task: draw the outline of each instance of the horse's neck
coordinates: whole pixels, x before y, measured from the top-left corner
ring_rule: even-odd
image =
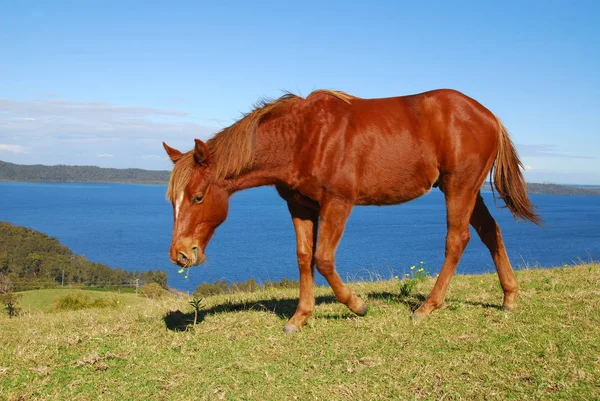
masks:
[[[269,185],[273,185],[281,182],[285,182],[291,173],[296,131],[295,129],[290,129],[290,124],[283,125],[283,121],[279,120],[260,127],[256,137],[253,162],[252,167],[235,178],[229,180],[234,191],[260,186]]]

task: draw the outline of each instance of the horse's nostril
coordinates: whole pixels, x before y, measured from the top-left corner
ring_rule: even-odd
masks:
[[[179,252],[177,261],[181,264],[186,264],[188,262],[188,258],[183,252]]]

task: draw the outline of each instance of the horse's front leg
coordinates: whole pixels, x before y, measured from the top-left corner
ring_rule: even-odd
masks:
[[[348,218],[353,205],[349,202],[338,199],[331,199],[321,205],[320,214],[320,229],[318,235],[318,245],[315,254],[315,261],[318,270],[326,279],[333,290],[338,301],[346,305],[351,311],[360,316],[364,316],[367,312],[367,305],[361,298],[357,297],[354,293],[341,279],[335,269],[335,253],[343,233],[347,219]]]
[[[300,277],[300,289],[299,302],[295,313],[283,328],[283,332],[291,333],[300,329],[312,315],[315,307],[314,288],[314,251],[317,237],[318,217],[318,212],[300,205],[288,201],[288,207],[291,214],[296,234],[297,248],[297,254]]]

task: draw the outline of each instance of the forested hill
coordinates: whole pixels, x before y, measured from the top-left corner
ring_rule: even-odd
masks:
[[[550,184],[528,183],[527,188],[529,194],[541,194],[564,195],[587,196],[600,196],[600,189],[589,188],[585,188],[567,185]],[[485,190],[490,190],[490,185],[487,181],[482,188]]]
[[[0,161],[0,181],[48,182],[95,182],[151,184],[166,184],[169,179],[170,171],[154,170],[101,168],[94,166],[75,166],[59,165],[55,166],[33,165],[21,165]],[[548,184],[528,183],[528,193],[540,194],[595,196],[600,196],[600,189],[584,188],[567,185]],[[484,183],[483,190],[490,190],[489,183]]]
[[[0,181],[66,182],[103,182],[126,183],[153,184],[163,184],[168,182],[170,171],[160,171],[137,169],[125,169],[103,168],[92,166],[73,166],[59,165],[55,166],[33,165],[21,165],[0,161]]]
[[[167,284],[167,274],[163,271],[159,270],[139,272],[133,272],[88,261],[85,256],[74,254],[71,250],[64,246],[55,238],[34,230],[4,222],[0,222],[0,282],[4,283],[8,280],[15,291],[42,288],[49,288],[67,285],[110,288],[132,286],[137,279],[140,283],[155,282],[166,288]]]

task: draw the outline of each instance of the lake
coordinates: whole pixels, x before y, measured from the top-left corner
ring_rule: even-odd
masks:
[[[55,184],[0,182],[0,220],[32,228],[57,238],[76,253],[85,255],[89,260],[128,270],[162,269],[169,273],[169,286],[182,290],[192,291],[199,284],[216,280],[241,281],[253,278],[260,282],[265,280],[298,279],[295,251],[295,235],[286,205],[273,188],[263,187],[237,193],[231,199],[229,217],[217,231],[208,247],[206,264],[192,268],[188,279],[177,273],[177,267],[171,264],[168,257],[173,219],[171,206],[165,198],[166,185],[59,183]],[[446,225],[443,195],[437,189],[428,194],[404,205],[377,207],[354,207],[337,253],[337,269],[343,278],[352,280],[386,278],[408,272],[411,266],[422,261],[430,274],[438,273],[443,261]],[[546,267],[600,260],[600,197],[545,195],[530,195],[545,223],[541,227],[515,220],[507,209],[495,208],[492,193],[483,193],[484,199],[501,227],[509,256],[514,268],[541,266]],[[495,271],[490,255],[472,229],[472,238],[457,269],[458,274],[491,272]],[[324,284],[324,279],[317,274],[317,283]]]

